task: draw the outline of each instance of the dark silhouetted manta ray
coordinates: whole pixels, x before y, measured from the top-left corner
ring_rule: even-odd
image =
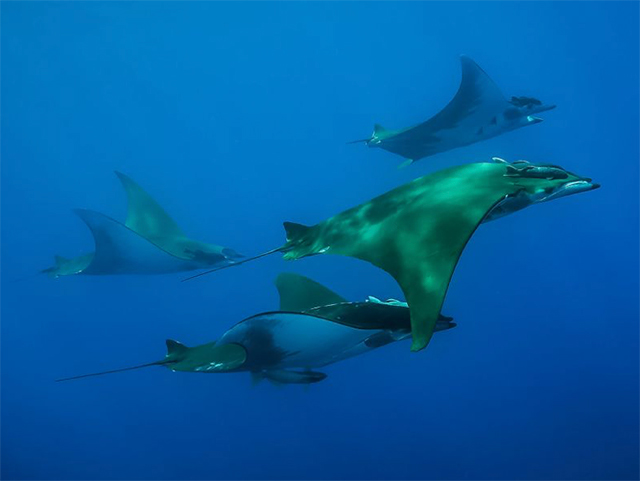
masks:
[[[75,275],[144,274],[161,274],[227,265],[243,257],[231,249],[190,239],[182,231],[175,222],[149,194],[130,178],[120,172],[116,172],[126,192],[128,201],[128,214],[124,224],[106,215],[90,210],[79,209],[75,211],[91,230],[95,243],[95,252],[68,259],[56,255],[54,266],[42,271],[52,277]]]
[[[494,82],[473,60],[466,56],[461,56],[462,72],[462,79],[457,93],[444,109],[428,120],[415,126],[398,130],[389,130],[376,123],[372,137],[350,143],[364,142],[370,147],[377,147],[399,155],[406,159],[404,166],[426,157],[491,138],[521,127],[538,123],[543,120],[533,115],[555,108],[555,105],[546,106],[540,101],[531,97],[513,97],[508,102]]]
[[[250,372],[255,382],[265,378],[278,384],[308,384],[318,382],[326,378],[325,373],[314,370],[379,348],[391,343],[409,338],[411,334],[410,314],[406,303],[391,299],[383,301],[371,296],[364,302],[350,302],[312,280],[296,274],[286,273],[278,275],[276,284],[280,297],[280,310],[254,315],[234,325],[217,341],[189,348],[175,341],[167,340],[167,354],[163,360],[132,367],[72,377],[58,380],[63,381],[159,365],[174,371],[206,373],[239,372]],[[447,330],[456,326],[452,318],[440,316],[436,322],[435,331]]]

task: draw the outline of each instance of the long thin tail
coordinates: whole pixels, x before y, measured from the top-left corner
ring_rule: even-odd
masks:
[[[106,371],[75,376],[71,377],[63,378],[55,380],[55,382],[62,382],[84,378],[89,377],[99,376],[107,374],[115,373],[133,370],[154,366],[168,364],[176,361],[171,361],[163,360],[131,367],[124,368]]]
[[[283,250],[283,247],[279,247],[274,249],[273,249],[255,256],[244,259],[240,261],[235,262],[219,267],[206,271],[202,272],[192,276],[182,279],[181,282],[185,282],[205,275],[225,269],[243,264],[272,254]]]
[[[372,139],[370,138],[365,138],[367,139],[362,139],[346,142],[346,145],[361,143],[366,143],[370,141]]]
[[[42,274],[46,274],[51,275],[48,273],[52,272],[53,268],[49,268],[51,269],[45,269],[29,275],[23,277],[17,278],[12,279],[12,282],[22,282],[26,281],[31,280],[42,275]]]

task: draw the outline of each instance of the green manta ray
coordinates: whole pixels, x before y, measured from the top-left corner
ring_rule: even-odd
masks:
[[[175,371],[204,373],[250,372],[255,383],[263,378],[281,384],[307,384],[319,382],[328,377],[325,373],[314,370],[375,350],[394,342],[406,339],[411,335],[410,314],[406,303],[391,299],[384,301],[371,297],[362,302],[350,302],[312,280],[296,274],[286,273],[278,275],[276,284],[280,297],[280,310],[257,314],[239,322],[226,331],[217,341],[189,348],[176,341],[167,340],[167,354],[164,359],[151,363],[99,373],[87,374],[58,380],[63,381],[153,366],[163,366]],[[452,318],[440,316],[436,324],[436,331],[448,330],[456,326]]]
[[[124,224],[98,212],[80,209],[75,211],[91,230],[95,243],[95,252],[87,254],[71,259],[56,256],[56,265],[42,271],[52,277],[82,274],[89,275],[124,274],[159,274],[228,265],[242,257],[231,249],[190,239],[182,231],[176,223],[150,195],[129,177],[121,173],[116,172],[126,192],[128,201],[128,214]]]
[[[500,217],[534,204],[597,188],[591,179],[579,177],[557,166],[518,161],[511,164],[496,158],[494,163],[475,163],[450,168],[422,177],[311,227],[285,222],[286,243],[282,246],[255,257],[239,261],[236,265],[276,252],[282,252],[288,261],[319,254],[334,254],[353,257],[369,262],[390,274],[400,286],[410,307],[412,340],[412,350],[417,351],[426,347],[432,336],[453,273],[463,249],[480,223]]]

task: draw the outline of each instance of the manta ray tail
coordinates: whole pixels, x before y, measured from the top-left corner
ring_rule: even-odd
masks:
[[[154,366],[160,366],[174,363],[180,361],[188,350],[188,347],[177,341],[169,339],[166,340],[167,354],[163,360],[143,364],[131,367],[117,369],[100,372],[81,375],[59,379],[54,382],[61,382],[83,378],[90,377],[139,369]]]
[[[365,143],[370,141],[371,139],[371,137],[363,139],[362,139],[346,142],[347,145],[361,143]]]
[[[64,378],[58,379],[54,382],[62,382],[84,378],[89,377],[101,376],[102,375],[121,372],[140,369],[153,366],[157,366],[167,364],[176,361],[170,360],[161,360],[163,361],[158,361],[130,367],[117,369],[94,373],[87,374]]]
[[[44,269],[30,275],[13,279],[13,282],[22,282],[31,280],[42,275],[42,274],[46,274],[50,277],[56,277],[53,273],[55,269],[54,267],[50,268]]]
[[[245,258],[239,261],[235,262],[202,272],[192,276],[182,279],[181,282],[185,282],[214,272],[228,268],[233,267],[267,256],[272,254],[278,252],[282,251],[283,247],[278,247],[252,257]]]
[[[279,252],[285,252],[290,248],[290,244],[301,241],[304,236],[310,228],[310,227],[300,224],[289,222],[285,222],[283,223],[285,230],[287,243],[283,246],[275,248],[255,256],[246,258],[239,261],[235,262],[202,272],[198,274],[185,278],[180,282],[185,282],[214,272],[236,266]]]

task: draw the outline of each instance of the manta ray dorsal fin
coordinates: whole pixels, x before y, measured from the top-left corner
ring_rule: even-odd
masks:
[[[55,255],[54,257],[56,266],[58,266],[58,267],[70,261],[69,260],[69,259],[59,255]]]
[[[287,241],[294,241],[303,237],[304,237],[310,228],[302,224],[291,222],[284,222],[283,225],[285,229],[286,237]]]
[[[280,310],[291,312],[303,312],[317,307],[346,302],[345,299],[318,283],[306,277],[292,273],[282,273],[276,278],[275,282],[280,298]]]
[[[375,125],[374,123],[374,128],[373,135],[374,137],[378,135],[387,131],[382,125],[376,123]]]
[[[128,201],[128,211],[125,226],[146,238],[179,237],[184,237],[184,234],[177,224],[157,202],[154,198],[149,195],[145,190],[129,177],[122,173],[115,171],[116,174],[120,180],[125,190]]]
[[[167,352],[167,356],[184,354],[188,349],[185,345],[177,341],[171,339],[167,339],[166,341]]]

